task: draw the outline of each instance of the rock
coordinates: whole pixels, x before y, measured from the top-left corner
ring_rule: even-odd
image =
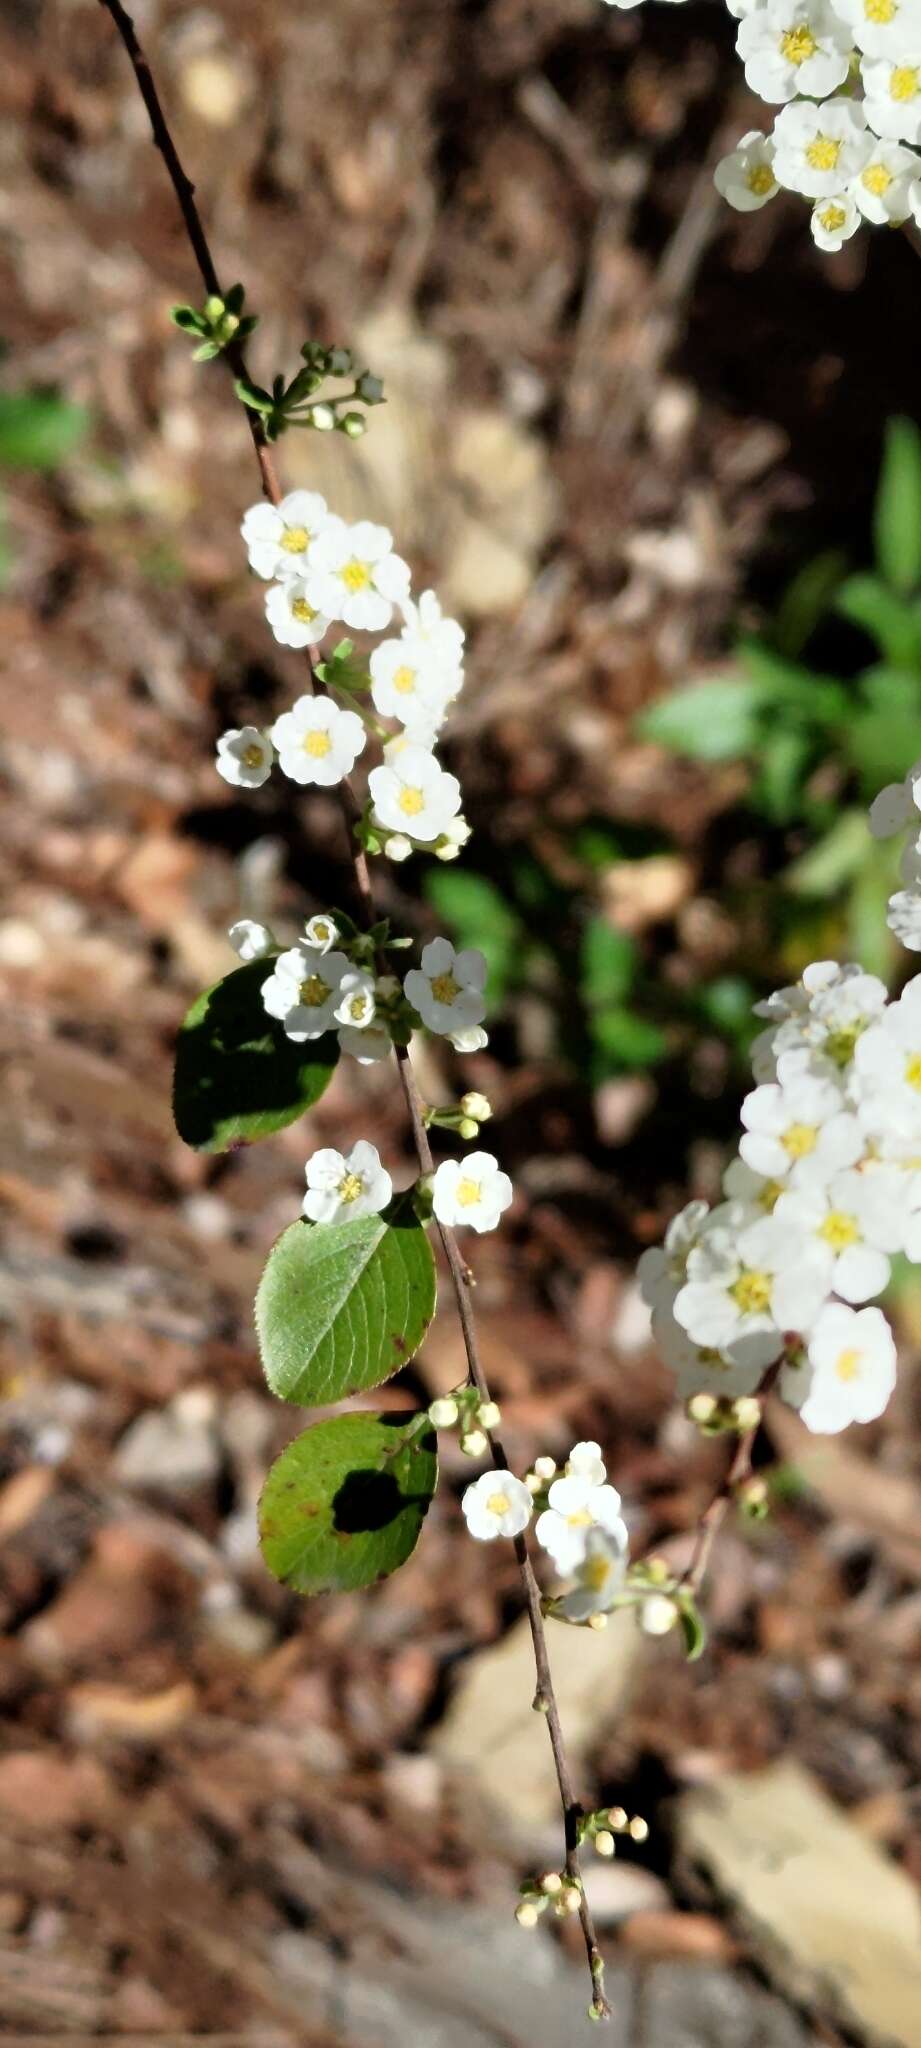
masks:
[[[905,1875],[829,1799],[810,1774],[790,1760],[748,1776],[728,1776],[709,1788],[686,1793],[678,1805],[678,1839],[691,1863],[705,1867],[745,1925],[766,1966],[798,1998],[822,2010],[878,2048],[916,2048],[921,2036],[921,1899]]]
[[[727,1963],[737,1955],[737,1945],[719,1921],[709,1914],[671,1910],[642,1910],[632,1914],[623,1927],[621,1937],[624,1946],[633,1954],[659,1957],[668,1955],[700,1961]]]
[[[725,1969],[702,1964],[662,1962],[646,1973],[641,1984],[639,2026],[630,2048],[818,2048],[810,2033],[791,2011],[740,1976]]]
[[[183,1498],[213,1486],[220,1468],[220,1450],[213,1424],[211,1407],[205,1408],[200,1401],[201,1390],[191,1389],[177,1397],[162,1411],[148,1411],[137,1418],[121,1438],[113,1458],[116,1477],[124,1484]]]
[[[140,1697],[125,1687],[89,1681],[72,1687],[68,1696],[68,1721],[74,1740],[88,1742],[109,1736],[142,1743],[155,1743],[173,1733],[196,1708],[195,1688],[185,1680],[156,1692]]]
[[[621,1924],[634,1915],[659,1917],[670,1902],[667,1888],[655,1874],[638,1864],[617,1860],[605,1862],[586,1854],[583,1859],[585,1892],[597,1925],[602,1928]]]
[[[545,1842],[547,1826],[559,1820],[559,1798],[547,1729],[543,1716],[532,1711],[535,1681],[530,1629],[524,1616],[500,1642],[468,1660],[448,1712],[434,1734],[431,1747],[462,1776],[468,1790],[475,1786],[504,1832],[522,1845]],[[620,1714],[645,1644],[630,1612],[613,1613],[604,1632],[554,1626],[551,1653],[557,1699],[571,1760],[576,1761],[599,1733]]]

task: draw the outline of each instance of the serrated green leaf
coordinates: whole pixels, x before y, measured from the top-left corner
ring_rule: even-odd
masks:
[[[893,590],[905,596],[921,584],[921,436],[913,420],[896,416],[887,423],[882,468],[874,512],[874,533],[878,563],[883,574]]]
[[[0,468],[42,470],[52,469],[72,453],[86,433],[90,416],[86,408],[71,402],[52,391],[0,392]]]
[[[206,1152],[222,1152],[235,1143],[268,1136],[292,1122],[319,1099],[328,1084],[339,1055],[334,1034],[299,1045],[286,1036],[280,1023],[268,1016],[261,1001],[261,987],[271,971],[271,960],[262,959],[241,966],[199,997],[185,1017],[177,1042],[173,1098],[174,1116],[179,1134],[189,1145]]]
[[[256,1323],[263,1365],[269,1385],[278,1397],[307,1406],[319,1406],[382,1383],[410,1361],[419,1347],[434,1313],[436,1294],[435,1265],[429,1241],[408,1199],[399,1198],[385,1213],[338,1224],[313,1225],[301,1220],[284,1231],[272,1250],[256,1297]]]
[[[352,1590],[370,1585],[396,1570],[413,1552],[438,1478],[434,1433],[416,1417],[356,1413],[338,1416],[314,1425],[291,1443],[269,1472],[259,1505],[260,1542],[267,1567],[282,1582],[305,1594]]]

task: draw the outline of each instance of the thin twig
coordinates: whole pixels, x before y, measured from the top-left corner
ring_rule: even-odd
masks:
[[[758,1419],[751,1428],[739,1436],[734,1453],[720,1483],[698,1522],[692,1555],[679,1583],[696,1597],[700,1591],[707,1572],[714,1544],[729,1508],[739,1489],[751,1475],[754,1445],[762,1423],[767,1400],[778,1378],[783,1362],[782,1357],[766,1369],[755,1395],[760,1407]]]
[[[581,1893],[579,1915],[592,1982],[593,2008],[597,2018],[611,2017],[603,1989],[604,1965],[581,1879],[577,1840],[578,1824],[583,1811],[575,1793],[555,1697],[539,1590],[523,1535],[514,1541],[533,1644],[537,1683],[534,1705],[546,1717],[564,1819],[567,1872]],[[150,119],[153,139],[163,158],[207,294],[223,297],[214,260],[195,200],[194,189],[181,164],[150,68],[130,17],[119,0],[100,0],[123,42]],[[492,1400],[480,1356],[470,1293],[472,1278],[452,1231],[439,1224],[438,1228],[450,1274],[472,1383],[484,1403]],[[375,923],[376,909],[366,854],[355,843],[353,828],[362,810],[349,782],[342,784],[340,793],[356,893],[367,925]],[[407,1049],[399,1049],[395,1055],[421,1173],[430,1174],[434,1166],[418,1086]],[[260,415],[245,409],[266,498],[277,506],[282,494]],[[245,351],[234,343],[223,352],[234,377],[246,375]],[[323,693],[323,684],[316,674],[320,651],[314,646],[305,651],[312,687]],[[504,1469],[506,1461],[500,1440],[491,1435],[490,1446],[495,1466]]]

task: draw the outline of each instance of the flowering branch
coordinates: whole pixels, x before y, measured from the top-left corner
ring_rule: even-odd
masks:
[[[243,298],[223,293],[191,184],[179,158],[149,66],[130,17],[118,0],[101,0],[124,44],[151,122],[154,142],[162,155],[209,300],[199,325],[184,319],[177,323],[205,337],[199,356],[224,352],[245,409],[266,499],[276,509],[284,500],[269,449],[265,410],[249,377],[237,315]],[[591,2017],[599,2021],[611,2017],[604,1993],[604,1966],[580,1871],[579,1850],[586,1816],[576,1794],[566,1752],[553,1683],[539,1588],[521,1530],[513,1536],[533,1645],[537,1683],[534,1707],[546,1717],[564,1818],[565,1856],[559,1891],[567,1911],[578,1911],[592,1983]],[[480,1357],[470,1294],[473,1278],[460,1252],[454,1232],[442,1218],[435,1219],[447,1262],[463,1336],[470,1381],[478,1398],[482,1422],[498,1418]],[[347,776],[342,776],[337,787],[348,833],[354,886],[366,932],[377,930],[376,907],[365,848],[356,841],[365,815]],[[424,1110],[406,1043],[394,1048],[421,1173],[426,1179],[435,1172]],[[313,693],[328,696],[319,644],[311,639],[303,650]],[[507,1459],[493,1428],[485,1432],[496,1472],[504,1473]],[[376,403],[377,393],[359,387],[355,394]],[[310,423],[320,426],[333,423],[316,419]],[[378,949],[373,949],[374,964],[379,965]]]

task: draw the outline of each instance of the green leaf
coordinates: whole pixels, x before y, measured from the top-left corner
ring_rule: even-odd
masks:
[[[588,919],[582,936],[580,985],[583,999],[587,1005],[605,1005],[617,1003],[628,995],[634,979],[636,956],[635,942],[598,915]]]
[[[86,408],[71,402],[50,391],[0,393],[0,468],[45,470],[55,468],[77,447],[87,431],[90,416]]]
[[[879,567],[893,590],[906,596],[921,583],[921,436],[914,422],[905,417],[895,417],[887,422],[882,468],[874,512],[874,536]]]
[[[173,1102],[176,1127],[184,1141],[201,1151],[221,1152],[238,1142],[260,1139],[290,1124],[321,1097],[336,1065],[339,1050],[333,1034],[299,1045],[286,1036],[280,1023],[268,1016],[261,1001],[261,989],[271,970],[271,960],[263,959],[241,966],[199,997],[185,1017],[177,1041]]]
[[[292,1442],[270,1470],[259,1504],[261,1551],[270,1572],[302,1594],[354,1590],[374,1583],[402,1566],[414,1549],[437,1482],[437,1458],[434,1433],[416,1417],[356,1413],[337,1416],[314,1425]]]
[[[684,688],[654,704],[638,719],[636,729],[641,737],[693,759],[715,763],[739,758],[750,753],[756,745],[760,728],[759,711],[763,696],[762,686],[754,679],[740,675],[708,679]]]
[[[829,606],[847,568],[847,558],[841,550],[830,548],[819,553],[796,572],[783,592],[774,621],[773,637],[781,655],[794,658],[800,655]]]
[[[813,751],[814,742],[809,735],[793,726],[779,722],[763,741],[759,757],[759,770],[752,792],[752,801],[773,824],[787,825],[802,807],[803,784]]]
[[[687,1659],[692,1662],[698,1660],[706,1647],[707,1636],[705,1626],[696,1603],[691,1595],[683,1592],[678,1599],[680,1624],[682,1631]]]
[[[846,751],[860,778],[861,791],[868,803],[883,784],[903,777],[916,759],[919,727],[921,723],[921,676],[905,669],[879,666],[867,671],[861,679],[862,705],[856,707],[844,733]]]
[[[182,331],[188,333],[203,334],[206,330],[206,323],[202,314],[190,305],[176,305],[171,308],[170,317],[173,323]]]
[[[301,1220],[288,1227],[273,1247],[256,1297],[256,1323],[263,1365],[269,1385],[278,1397],[310,1407],[338,1401],[350,1394],[376,1386],[407,1364],[417,1351],[434,1313],[436,1294],[435,1269],[431,1246],[409,1200],[402,1196],[385,1213],[338,1224],[313,1225]]]
[[[247,377],[240,377],[233,380],[236,394],[243,404],[250,409],[268,415],[274,412],[274,402],[271,394]]]
[[[916,606],[888,587],[878,576],[871,574],[854,574],[845,581],[837,595],[835,608],[839,613],[864,630],[876,643],[885,660],[894,666],[916,668],[921,658],[921,619]]]
[[[490,1006],[500,1004],[510,984],[520,980],[523,957],[526,950],[525,930],[515,911],[510,908],[497,886],[486,877],[468,869],[451,867],[434,870],[426,879],[426,893],[431,904],[450,927],[452,936],[459,949],[474,947],[483,952],[488,964],[486,995]]]
[[[797,662],[778,652],[763,639],[747,637],[740,642],[738,650],[750,680],[758,687],[762,713],[777,709],[785,711],[796,723],[811,727],[835,727],[849,714],[850,689],[839,680]]]
[[[869,834],[865,813],[854,807],[842,812],[828,833],[788,869],[785,878],[787,887],[796,895],[825,897],[833,895],[850,880],[867,857]]]
[[[612,1072],[655,1064],[667,1052],[667,1036],[660,1027],[627,1007],[615,1006],[591,1013],[588,1023],[596,1055],[593,1065],[593,1080],[596,1085]]]

